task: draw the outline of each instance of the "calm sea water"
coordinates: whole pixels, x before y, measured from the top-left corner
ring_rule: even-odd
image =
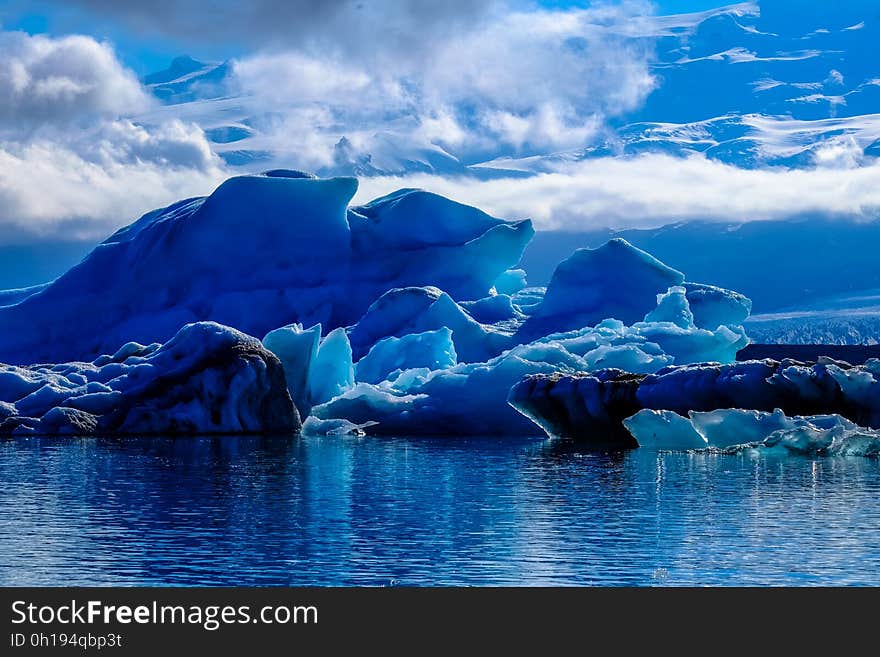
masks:
[[[183,439],[16,439],[0,441],[0,585],[588,585],[880,584],[880,462],[858,458],[807,459],[656,453],[639,450],[622,453],[592,453],[568,444],[519,439],[227,438]]]

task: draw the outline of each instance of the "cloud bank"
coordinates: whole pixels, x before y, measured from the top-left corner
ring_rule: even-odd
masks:
[[[39,36],[31,36],[21,32],[0,32],[0,113],[0,127],[13,125],[19,128],[49,122],[66,122],[93,115],[114,115],[144,111],[152,102],[133,73],[121,65],[109,45],[84,36],[71,36],[55,39]]]
[[[235,60],[230,92],[250,98],[253,105],[297,120],[279,121],[278,129],[267,133],[281,144],[291,139],[300,146],[307,138],[292,139],[292,132],[326,132],[321,151],[290,153],[309,164],[327,165],[333,158],[332,148],[341,136],[368,151],[377,132],[406,133],[412,143],[436,144],[468,163],[505,154],[525,154],[583,146],[599,133],[606,119],[637,109],[657,83],[651,72],[652,41],[621,36],[628,21],[649,11],[646,3],[630,1],[584,9],[536,9],[489,14],[473,25],[420,44],[416,50],[398,53],[395,46],[374,39],[372,53],[363,57],[303,48],[275,50]],[[300,117],[317,106],[324,112],[309,122]]]
[[[0,33],[0,162],[0,243],[50,236],[71,239],[96,239],[147,210],[186,196],[208,193],[226,174],[200,127],[173,119],[146,126],[118,117],[147,109],[154,104],[131,71],[122,66],[109,46],[85,36],[53,38],[15,33]]]
[[[532,218],[538,229],[575,231],[593,228],[653,227],[686,220],[709,220],[732,223],[820,215],[873,220],[880,216],[880,163],[856,168],[818,167],[807,169],[744,169],[700,156],[682,157],[648,154],[632,158],[601,158],[560,165],[553,171],[526,178],[504,178],[486,181],[425,175],[363,179],[355,201],[363,202],[401,187],[421,187],[479,207],[498,216],[511,219]]]

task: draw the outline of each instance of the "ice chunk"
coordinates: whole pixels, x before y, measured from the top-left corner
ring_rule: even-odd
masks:
[[[685,450],[702,449],[707,447],[706,439],[696,431],[690,420],[671,411],[659,411],[644,409],[624,420],[624,425],[638,442],[640,447],[662,450]]]
[[[629,324],[642,320],[657,304],[657,295],[666,292],[670,287],[682,285],[684,274],[667,266],[649,254],[633,246],[621,238],[616,238],[595,249],[580,249],[556,268],[541,305],[521,329],[526,336],[546,335],[551,332],[568,330],[594,325],[607,318],[614,318]]]
[[[324,436],[339,435],[346,435],[361,436],[365,435],[365,429],[376,423],[369,421],[362,424],[355,424],[346,420],[339,419],[323,420],[313,416],[309,416],[303,424],[302,433],[306,435]]]
[[[649,353],[642,348],[646,345],[628,344],[614,346],[604,345],[599,346],[585,354],[584,359],[587,369],[591,371],[612,368],[634,373],[649,373],[654,372],[672,363],[675,358],[661,353]]]
[[[763,440],[770,434],[780,429],[791,429],[795,425],[778,408],[772,413],[738,409],[728,409],[708,412],[693,412],[689,414],[693,427],[711,447],[722,448]]]
[[[377,340],[391,336],[396,337],[444,328],[450,329],[458,359],[465,362],[475,362],[484,361],[514,344],[510,337],[481,324],[472,317],[447,294],[434,287],[415,288],[411,287],[389,290],[373,303],[361,319],[348,330],[355,359],[362,358]]]
[[[503,294],[510,295],[516,294],[525,288],[527,284],[526,278],[527,274],[523,269],[510,269],[501,273],[496,279],[493,287],[499,295]]]
[[[681,328],[686,329],[694,327],[694,317],[690,309],[685,288],[681,286],[674,286],[664,293],[657,296],[657,307],[646,315],[644,319],[644,323],[659,322],[669,322]]]
[[[349,214],[353,248],[356,254],[364,254],[360,266],[363,278],[386,277],[391,270],[400,281],[397,287],[435,285],[443,289],[456,299],[473,300],[485,296],[502,273],[519,261],[526,246],[534,234],[531,221],[505,222],[477,209],[422,190],[403,189],[359,207],[353,208]]]
[[[752,307],[752,301],[740,293],[714,286],[694,283],[684,283],[686,293],[695,326],[703,328],[713,330],[720,326],[741,326],[750,315]]]
[[[322,340],[312,361],[308,377],[309,400],[312,405],[318,405],[340,395],[354,385],[354,371],[351,348],[348,337],[344,329],[338,328],[332,331]]]
[[[763,453],[790,454],[812,456],[845,456],[880,457],[880,431],[862,428],[839,416],[791,417],[792,426],[775,431],[761,441],[745,445],[732,446],[731,451],[748,451],[753,450]]]
[[[311,407],[309,383],[309,374],[317,353],[321,335],[321,325],[318,324],[305,331],[301,324],[292,324],[269,332],[263,339],[262,344],[280,359],[283,366],[288,389],[301,417],[307,417]]]
[[[873,374],[872,367],[847,367],[825,363],[809,365],[768,360],[721,364],[708,363],[666,367],[650,375],[630,374],[600,379],[602,372],[535,375],[517,385],[510,393],[515,405],[542,427],[563,427],[569,436],[587,435],[598,424],[609,430],[641,409],[673,411],[683,416],[692,412],[700,430],[714,446],[753,441],[768,432],[785,426],[775,408],[789,416],[811,416],[813,423],[823,423],[829,415],[841,415],[860,426],[880,428],[880,398],[864,392],[873,386],[864,374]],[[580,352],[599,338],[593,334],[557,339],[558,344]],[[583,409],[578,416],[569,412],[571,408]],[[729,412],[717,409],[748,409]]]
[[[367,429],[368,433],[382,434],[485,435],[536,435],[539,429],[507,404],[507,394],[512,385],[525,375],[532,372],[575,371],[584,367],[584,361],[558,345],[548,344],[519,346],[487,362],[460,364],[453,367],[427,373],[417,370],[409,370],[417,376],[403,376],[375,385],[360,383],[343,395],[313,409],[312,413],[324,419],[343,418],[355,423],[373,420],[378,424]]]
[[[355,370],[356,380],[368,383],[378,383],[388,377],[393,371],[420,368],[432,370],[447,368],[456,364],[457,359],[450,329],[444,327],[438,330],[406,335],[400,338],[390,337],[379,340],[357,364]]]
[[[37,365],[26,367],[0,366],[0,434],[147,434],[293,432],[300,427],[299,416],[288,393],[281,362],[257,340],[228,327],[207,322],[187,325],[165,344],[144,346],[131,343],[92,363],[75,362],[56,365]]]
[[[515,308],[509,295],[503,294],[497,294],[479,300],[468,302],[462,302],[460,305],[475,319],[479,322],[485,324],[493,324],[519,318],[519,311]]]
[[[880,456],[880,432],[861,428],[838,414],[787,418],[779,409],[772,413],[732,409],[717,410],[710,413],[690,413],[690,420],[670,411],[643,410],[623,422],[642,447],[676,450],[687,450],[709,447],[735,451],[755,450],[765,453],[812,455]]]

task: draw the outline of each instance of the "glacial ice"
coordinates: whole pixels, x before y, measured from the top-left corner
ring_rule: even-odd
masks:
[[[0,434],[27,435],[60,434],[160,434],[290,432],[300,428],[300,419],[288,393],[281,363],[254,338],[215,323],[203,322],[184,326],[165,344],[140,345],[131,341],[111,355],[101,356],[94,361],[24,366],[0,365]]]
[[[676,413],[671,411],[643,409],[623,421],[624,425],[636,440],[640,447],[661,450],[679,450],[683,451],[707,448],[707,440],[696,431],[692,422]]]
[[[18,363],[98,355],[128,343],[113,356],[98,356],[91,366],[109,367],[147,357],[139,343],[158,345],[181,326],[206,317],[263,338],[263,347],[277,356],[294,407],[315,433],[366,433],[534,435],[540,431],[528,410],[511,391],[524,377],[618,370],[617,378],[649,374],[675,366],[712,361],[729,363],[748,341],[741,324],[749,306],[744,298],[724,289],[684,282],[684,275],[618,238],[594,250],[578,250],[558,267],[548,289],[526,288],[526,272],[514,268],[533,232],[529,221],[509,222],[428,192],[404,189],[359,207],[347,207],[358,183],[348,178],[318,179],[295,171],[277,170],[260,175],[231,178],[206,198],[188,199],[148,214],[114,234],[60,279],[31,293],[0,296],[13,302],[0,308],[0,357]],[[67,389],[52,382],[0,412],[42,419],[86,427],[93,404],[106,403],[106,390],[93,387],[77,393],[77,411],[66,411]],[[630,438],[620,421],[639,410],[634,394],[612,431]],[[203,414],[210,400],[193,398],[192,416]],[[613,376],[593,387],[614,390]],[[861,390],[865,382],[854,379],[845,384]]]
[[[209,197],[185,200],[147,214],[107,239],[79,264],[41,290],[27,296],[9,295],[0,310],[0,362],[19,364],[93,358],[127,341],[146,343],[166,341],[185,323],[209,319],[257,336],[295,322],[308,326],[320,323],[328,330],[355,323],[373,301],[391,288],[434,284],[459,300],[484,298],[501,275],[517,263],[533,232],[530,221],[509,223],[437,195],[407,189],[356,209],[347,207],[358,186],[354,178],[313,179],[276,172],[271,175],[240,176],[225,181]]]
[[[605,319],[612,318],[631,324],[642,320],[657,304],[657,295],[666,293],[670,287],[682,285],[685,278],[683,274],[667,266],[649,254],[633,246],[621,238],[616,238],[595,249],[579,249],[570,257],[558,265],[552,277],[540,306],[524,325],[521,331],[527,336],[537,336],[595,325]]]
[[[524,289],[527,284],[527,274],[525,270],[521,269],[511,269],[503,272],[496,279],[493,286],[497,294],[502,295],[512,295]]]
[[[321,337],[321,328],[320,323],[305,331],[301,324],[293,324],[269,332],[262,340],[263,345],[278,357],[282,363],[289,391],[301,417],[307,417],[312,405],[309,394],[309,374],[317,353]]]
[[[707,440],[707,445],[721,448],[765,438],[771,431],[792,429],[784,416],[811,416],[814,424],[831,415],[838,415],[861,427],[880,429],[880,361],[873,360],[860,367],[825,361],[813,364],[766,360],[726,364],[699,364],[664,367],[653,374],[641,375],[613,370],[577,374],[533,375],[516,384],[510,391],[510,403],[551,435],[590,440],[598,430],[623,440],[618,427],[630,418],[629,424],[643,435],[651,435],[653,444],[670,433],[671,413],[689,417],[694,429]],[[659,412],[638,414],[643,409]]]
[[[355,325],[348,330],[354,356],[356,360],[364,356],[377,341],[386,337],[401,337],[405,335],[446,328],[450,329],[458,359],[464,362],[480,362],[498,354],[514,344],[510,336],[478,322],[446,293],[435,287],[402,287],[390,290],[377,299]]]
[[[712,330],[720,326],[742,326],[750,315],[752,307],[752,301],[740,293],[714,286],[689,282],[684,284],[689,307],[693,316],[693,321],[696,326]]]
[[[340,419],[322,420],[314,416],[309,416],[302,425],[302,433],[306,435],[319,436],[361,436],[365,435],[365,429],[375,423],[369,421],[362,424],[355,424],[346,420]]]
[[[686,289],[682,286],[672,286],[664,293],[657,295],[657,307],[649,312],[644,319],[644,323],[668,322],[685,329],[691,328],[695,326],[693,314],[690,309],[689,301],[686,295]]]
[[[521,312],[514,304],[510,295],[504,294],[497,294],[474,301],[464,302],[460,304],[474,319],[483,324],[492,324],[521,319],[523,316]]]
[[[309,400],[311,405],[318,405],[340,395],[354,385],[354,370],[351,347],[346,332],[342,327],[332,330],[320,343],[315,356],[309,367],[308,380]]]
[[[781,454],[861,456],[880,456],[880,431],[863,428],[839,415],[800,416],[788,417],[778,409],[771,413],[738,409],[721,409],[705,413],[691,412],[687,418],[673,412],[644,409],[623,421],[641,447],[663,450],[686,450],[712,448],[730,452],[754,451]]]
[[[411,334],[398,338],[393,336],[384,338],[375,343],[368,353],[356,363],[355,377],[358,381],[375,384],[385,380],[392,372],[420,368],[435,370],[449,368],[457,363],[457,357],[452,339],[452,332],[447,326],[433,331]]]
[[[421,286],[436,286],[458,300],[473,300],[486,296],[500,275],[518,262],[534,231],[530,221],[508,222],[492,217],[480,210],[422,190],[402,189],[363,206],[352,208],[348,215],[356,274],[350,279],[349,292],[355,290],[365,282],[375,284],[369,288],[369,302],[392,287]],[[375,281],[382,288],[376,292]]]
[[[509,390],[525,376],[561,372],[573,374],[613,367],[639,373],[655,372],[675,362],[689,362],[689,358],[709,352],[730,360],[744,337],[721,326],[716,333],[696,328],[684,329],[670,322],[656,323],[641,322],[630,327],[617,320],[607,320],[595,326],[543,337],[526,344],[516,345],[485,361],[461,362],[454,366],[431,371],[426,368],[412,369],[374,385],[361,381],[343,395],[312,409],[312,413],[323,419],[342,418],[357,424],[370,420],[377,422],[366,432],[389,434],[434,434],[535,435],[539,429],[507,403]],[[369,332],[358,324],[350,329],[350,336],[378,335],[386,329],[375,331],[373,323],[386,315],[375,310],[367,316]],[[410,290],[403,298],[411,302],[416,291]],[[413,298],[425,299],[423,291]],[[658,342],[667,343],[663,349]]]

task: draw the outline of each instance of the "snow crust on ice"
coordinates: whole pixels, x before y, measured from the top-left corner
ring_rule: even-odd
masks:
[[[104,355],[91,362],[18,366],[0,365],[0,434],[27,435],[52,434],[143,434],[291,432],[300,428],[300,419],[288,392],[281,362],[254,338],[216,323],[205,322],[186,325],[167,343],[143,345],[130,341],[110,355]]]

